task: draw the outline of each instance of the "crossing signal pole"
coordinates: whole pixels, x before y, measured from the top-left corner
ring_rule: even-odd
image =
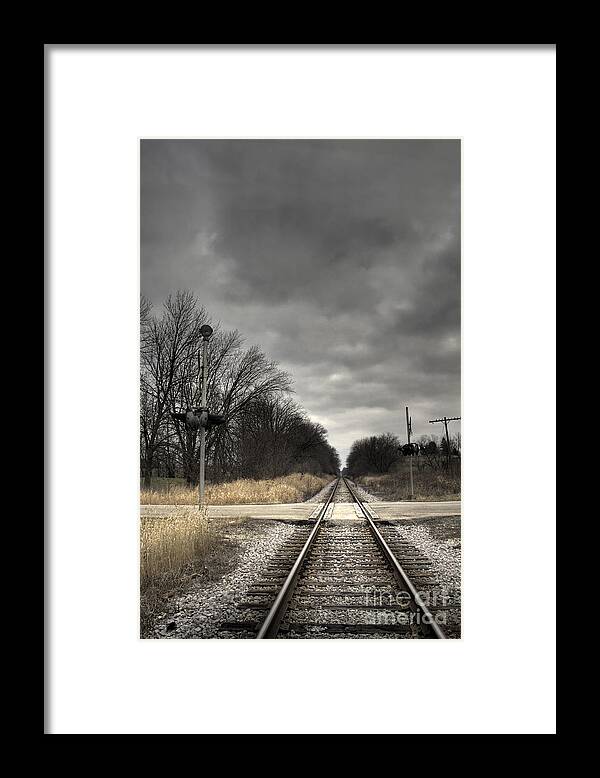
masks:
[[[187,406],[185,412],[176,412],[175,408],[170,414],[171,418],[180,423],[184,424],[189,433],[193,433],[200,430],[199,484],[199,510],[205,504],[205,466],[206,432],[216,426],[227,423],[226,416],[210,413],[207,404],[207,345],[214,330],[208,325],[204,325],[199,329],[202,336],[202,348],[198,355],[199,369],[201,381],[201,403],[200,407]]]
[[[460,417],[448,417],[444,416],[443,418],[436,419],[428,421],[431,423],[439,423],[443,422],[445,427],[445,432],[447,448],[447,464],[449,469],[450,463],[450,443],[448,429],[448,421],[459,420],[462,418]]]
[[[208,420],[207,397],[206,362],[207,346],[209,340],[213,333],[213,329],[208,325],[203,325],[200,330],[203,338],[202,347],[202,368],[201,373],[202,383],[201,406],[200,453],[199,492],[199,509],[201,509],[205,501],[205,459],[206,437],[206,427]]]
[[[409,454],[410,490],[410,499],[414,501],[414,494],[413,471],[413,460],[412,453]],[[406,417],[407,437],[409,448],[410,450],[412,427],[412,420],[409,414],[409,409],[406,405]]]

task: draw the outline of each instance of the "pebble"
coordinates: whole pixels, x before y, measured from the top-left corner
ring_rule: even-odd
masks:
[[[439,586],[432,588],[432,593],[441,594],[447,593],[451,608],[447,613],[448,622],[447,626],[441,625],[445,632],[452,637],[460,637],[461,574],[461,558],[460,539],[452,538],[445,540],[433,537],[424,524],[415,523],[408,525],[396,525],[395,530],[400,537],[426,556],[432,563],[431,569]]]
[[[240,612],[236,604],[244,599],[246,590],[256,579],[264,568],[266,560],[277,551],[286,540],[297,531],[297,527],[276,522],[261,524],[253,522],[251,526],[243,525],[229,533],[232,537],[240,540],[245,546],[235,570],[224,576],[221,580],[207,584],[197,584],[187,593],[172,601],[173,610],[155,621],[155,637],[165,639],[198,638],[217,638],[219,626],[224,621],[239,620]],[[169,626],[174,623],[178,626],[176,630]]]

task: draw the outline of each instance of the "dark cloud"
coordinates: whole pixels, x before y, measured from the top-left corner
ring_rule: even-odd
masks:
[[[460,411],[460,145],[458,141],[270,141],[173,141],[143,140],[141,154],[141,290],[157,304],[177,288],[191,288],[225,328],[238,328],[251,343],[258,343],[294,375],[297,397],[310,414],[328,427],[331,441],[343,456],[355,437],[387,430],[403,433],[403,405],[410,405],[416,434],[433,432],[427,418]]]

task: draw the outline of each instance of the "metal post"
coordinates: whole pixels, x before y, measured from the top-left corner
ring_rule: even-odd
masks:
[[[413,468],[412,452],[409,454],[410,459],[409,461],[410,483],[410,499],[414,500]],[[407,436],[409,447],[411,442],[411,420],[409,416],[409,410],[407,405],[406,408],[406,414]]]
[[[199,509],[201,509],[205,502],[205,457],[206,435],[206,430],[203,425],[200,429],[200,460],[199,483]],[[206,363],[207,339],[204,339],[202,346],[202,384],[201,405],[202,409],[206,408],[207,397],[206,376]]]

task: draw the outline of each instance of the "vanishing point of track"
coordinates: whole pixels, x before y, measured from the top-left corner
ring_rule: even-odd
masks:
[[[258,616],[252,621],[222,625],[221,629],[243,631],[256,638],[371,637],[440,639],[447,638],[421,596],[426,587],[434,585],[429,568],[431,563],[377,519],[346,478],[339,476],[306,535],[306,530],[292,539],[267,566],[260,581],[247,592],[247,600],[238,606]],[[348,521],[329,521],[335,501],[341,498],[346,502],[354,504],[356,517]]]

